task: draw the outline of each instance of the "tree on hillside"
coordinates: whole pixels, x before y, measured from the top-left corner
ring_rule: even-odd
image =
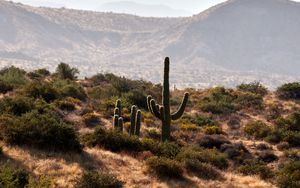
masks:
[[[71,67],[67,64],[62,62],[62,63],[59,64],[56,69],[56,72],[55,72],[58,77],[62,79],[68,79],[73,80],[77,79],[77,74],[79,74],[79,70],[77,68],[73,68]]]

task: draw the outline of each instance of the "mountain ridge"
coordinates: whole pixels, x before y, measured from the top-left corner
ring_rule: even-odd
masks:
[[[0,1],[0,13],[2,17],[0,24],[3,29],[0,33],[0,67],[8,66],[12,64],[30,69],[41,67],[52,68],[61,61],[71,64],[80,68],[84,77],[98,72],[111,72],[136,79],[144,79],[159,83],[162,77],[159,71],[162,67],[161,62],[165,55],[171,57],[173,73],[170,80],[179,87],[209,87],[217,85],[234,86],[241,82],[247,82],[255,80],[261,81],[266,85],[273,88],[285,82],[299,80],[300,66],[298,62],[300,51],[299,42],[295,33],[300,32],[300,24],[297,18],[300,3],[283,0],[266,0],[260,1],[238,0],[229,0],[192,17],[178,18],[150,18],[124,14],[105,13],[58,8],[38,8],[4,1]],[[264,18],[260,19],[259,14],[265,14]],[[285,4],[283,8],[278,5]]]

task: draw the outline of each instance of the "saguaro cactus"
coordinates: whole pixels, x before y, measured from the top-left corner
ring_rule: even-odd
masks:
[[[135,135],[139,136],[140,135],[141,119],[141,111],[136,109],[138,108],[135,105],[131,107],[131,115],[130,120],[131,122],[129,132],[130,135]],[[115,106],[113,120],[113,128],[116,130],[123,131],[123,125],[122,110],[121,101],[122,100],[118,99]]]
[[[150,96],[147,97],[147,102],[149,111],[156,117],[160,119],[162,122],[162,130],[161,137],[162,141],[166,141],[170,139],[170,130],[171,120],[176,120],[180,118],[183,114],[189,97],[189,93],[185,93],[181,104],[179,108],[176,112],[171,114],[170,105],[170,101],[169,70],[170,62],[168,57],[166,57],[164,63],[164,76],[162,94],[162,105],[157,104],[157,102]]]
[[[133,107],[132,105],[131,112],[131,116],[130,118],[131,122],[130,129],[129,131],[130,135],[134,135],[138,136],[140,135],[141,119],[141,111],[136,109],[138,108],[134,105]]]
[[[118,130],[122,132],[123,130],[123,118],[121,116],[122,114],[122,110],[121,101],[119,98],[116,102],[114,111],[113,122],[113,128],[116,130]]]

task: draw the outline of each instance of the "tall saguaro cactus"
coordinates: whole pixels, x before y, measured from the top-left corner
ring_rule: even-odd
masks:
[[[149,111],[156,117],[160,119],[162,122],[162,130],[161,137],[162,141],[166,141],[170,139],[170,131],[171,120],[175,120],[180,119],[183,114],[187,104],[189,96],[189,93],[185,93],[181,104],[178,110],[175,112],[171,114],[170,105],[170,99],[169,72],[170,62],[168,57],[165,58],[164,67],[164,76],[162,94],[162,105],[157,104],[157,102],[150,96],[147,97],[147,102]]]

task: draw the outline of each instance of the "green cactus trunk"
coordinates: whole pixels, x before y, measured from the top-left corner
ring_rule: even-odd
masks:
[[[136,106],[132,106],[131,111],[131,115],[130,119],[131,123],[129,133],[131,135],[135,135],[136,121],[137,108]]]
[[[176,120],[180,118],[183,114],[187,103],[188,101],[189,94],[187,93],[184,94],[184,97],[181,104],[179,108],[175,113],[171,114],[170,105],[170,98],[169,77],[169,72],[170,62],[168,57],[165,58],[164,67],[164,79],[163,83],[162,100],[162,106],[158,105],[154,99],[150,96],[147,97],[147,103],[149,111],[156,117],[160,119],[162,122],[162,130],[161,139],[162,141],[166,141],[170,139],[171,125],[171,120]]]
[[[170,136],[170,126],[171,122],[170,111],[170,100],[169,81],[169,67],[170,65],[169,58],[165,58],[164,73],[163,89],[162,94],[162,102],[164,109],[164,117],[162,125],[162,141],[164,141],[169,140]]]

